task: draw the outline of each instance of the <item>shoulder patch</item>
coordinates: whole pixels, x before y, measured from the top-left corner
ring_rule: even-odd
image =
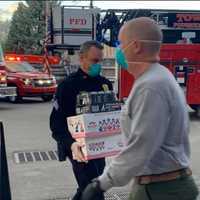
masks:
[[[102,84],[102,87],[105,92],[110,90],[109,89],[109,88],[107,84]]]

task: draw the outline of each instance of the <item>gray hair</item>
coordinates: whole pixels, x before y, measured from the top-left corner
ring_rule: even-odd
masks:
[[[103,50],[104,47],[102,46],[100,42],[93,40],[89,40],[91,41],[87,41],[85,42],[81,45],[79,53],[81,54],[86,53],[88,52],[90,48],[94,46],[95,47],[101,50]]]

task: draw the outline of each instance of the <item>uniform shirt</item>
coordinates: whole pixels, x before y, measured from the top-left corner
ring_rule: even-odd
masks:
[[[78,94],[82,91],[101,91],[105,90],[106,86],[109,90],[112,90],[112,85],[110,81],[105,78],[101,76],[91,77],[89,76],[80,69],[75,73],[73,74],[68,77],[58,86],[57,91],[55,95],[53,106],[53,109],[50,116],[50,130],[51,128],[53,138],[59,143],[58,150],[59,156],[63,157],[58,159],[61,160],[65,160],[66,155],[67,153],[62,151],[67,147],[67,151],[71,151],[71,144],[75,141],[68,130],[67,123],[66,117],[67,119],[67,117],[76,115],[76,99]]]
[[[136,176],[145,175],[159,174],[185,168],[189,166],[190,149],[188,136],[189,130],[189,120],[185,98],[182,90],[169,70],[159,64],[152,64],[149,69],[136,80],[122,112],[121,124],[122,126],[122,132],[124,135],[126,144],[124,150],[115,158],[113,160],[110,165],[99,178],[101,183],[102,189],[106,190],[114,186],[121,186],[126,184]]]

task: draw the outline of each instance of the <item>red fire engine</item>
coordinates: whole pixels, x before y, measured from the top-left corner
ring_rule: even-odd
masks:
[[[165,13],[166,20],[168,20],[167,26],[160,25],[163,31],[164,39],[164,43],[162,46],[160,53],[160,63],[169,69],[174,75],[177,81],[184,90],[188,105],[194,110],[196,111],[197,116],[200,116],[200,44],[198,44],[200,41],[200,13],[168,13],[168,15]],[[134,78],[122,69],[119,73],[119,94],[120,100],[127,97],[134,82]]]
[[[177,81],[184,90],[186,96],[187,102],[197,113],[199,116],[200,108],[200,55],[200,45],[188,44],[177,45],[175,44],[164,44],[161,49],[160,55],[161,63],[169,69],[174,75]],[[127,97],[133,84],[134,79],[127,71],[121,70],[120,74],[119,95],[120,99]]]
[[[28,61],[35,60],[39,63],[40,59],[40,57],[30,56],[28,57],[24,55],[15,55],[17,54],[10,55],[6,54],[5,57],[5,64],[3,68],[7,73],[7,82],[8,86],[12,86],[16,87],[17,91],[17,95],[15,96],[8,97],[9,101],[14,103],[17,102],[21,101],[23,97],[41,97],[43,101],[49,101],[52,99],[57,87],[55,77],[47,73],[39,71],[27,62],[24,62],[24,60]]]
[[[4,71],[5,64],[4,60],[3,53],[1,46],[0,47],[0,97],[12,97],[16,96],[16,88],[14,87],[8,87],[7,84],[7,74],[5,70]]]

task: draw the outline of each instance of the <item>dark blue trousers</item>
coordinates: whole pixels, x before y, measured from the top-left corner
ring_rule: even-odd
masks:
[[[101,175],[103,172],[105,165],[105,160],[104,158],[100,159],[97,159],[88,161],[88,163],[84,163],[78,162],[74,160],[71,158],[68,159],[71,161],[73,171],[77,182],[78,186],[77,192],[73,198],[73,200],[80,200],[82,192],[89,183],[95,178]],[[104,196],[102,193],[102,197],[98,200],[104,200]]]

